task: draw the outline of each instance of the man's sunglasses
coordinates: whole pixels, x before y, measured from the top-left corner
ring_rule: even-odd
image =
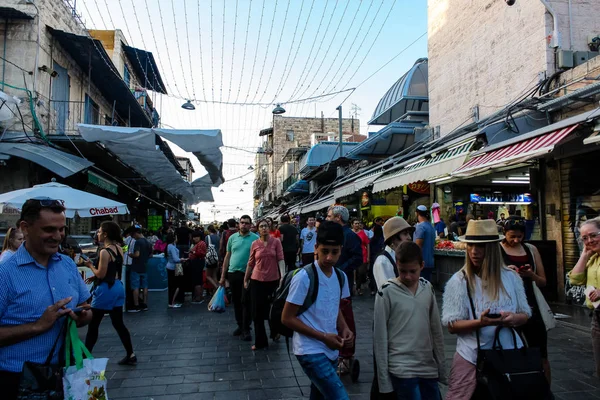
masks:
[[[26,201],[29,202],[34,202],[39,204],[40,206],[45,207],[64,207],[64,201],[62,200],[53,199],[46,197],[35,197],[37,198],[32,198]]]

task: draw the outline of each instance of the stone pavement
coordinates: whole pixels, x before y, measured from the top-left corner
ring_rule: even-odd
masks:
[[[94,351],[95,357],[110,357],[107,372],[110,398],[169,400],[198,399],[256,400],[263,399],[296,399],[302,397],[292,371],[284,340],[271,344],[269,350],[253,352],[250,348],[252,342],[243,342],[230,335],[235,327],[232,308],[223,314],[210,313],[205,304],[199,305],[186,304],[182,309],[166,309],[166,292],[151,292],[150,311],[126,315],[125,322],[130,330],[138,362],[136,367],[118,366],[116,362],[124,356],[124,350],[107,316],[101,325],[99,340]],[[600,381],[593,376],[593,363],[589,333],[561,326],[549,333],[550,341],[549,350],[553,376],[553,390],[557,399],[600,399]],[[371,321],[374,299],[368,295],[354,298],[354,310],[358,328],[356,357],[362,365],[358,383],[352,383],[348,376],[343,379],[351,399],[367,399],[373,374]],[[308,398],[309,382],[292,354],[293,364],[305,397]],[[454,352],[456,338],[447,333],[445,340],[448,368]]]

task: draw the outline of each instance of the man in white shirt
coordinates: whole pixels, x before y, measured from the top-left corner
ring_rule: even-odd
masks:
[[[315,217],[309,217],[307,221],[307,227],[301,230],[300,239],[299,254],[301,251],[301,258],[303,266],[310,264],[314,261],[314,256],[317,233],[315,225]]]
[[[294,331],[293,340],[293,350],[301,366],[311,382],[311,399],[349,400],[348,395],[336,371],[339,349],[352,346],[355,337],[347,325],[340,310],[340,300],[350,297],[348,281],[344,273],[333,268],[340,256],[344,239],[344,233],[341,225],[328,221],[322,223],[318,230],[315,248],[318,260],[314,262],[316,273],[312,286],[317,292],[316,300],[302,313],[298,315],[300,307],[306,304],[312,280],[304,268],[292,278],[288,295],[282,314],[282,323]]]

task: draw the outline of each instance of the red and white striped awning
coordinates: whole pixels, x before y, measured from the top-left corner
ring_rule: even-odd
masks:
[[[494,168],[498,168],[518,164],[534,158],[542,156],[552,151],[555,145],[577,128],[578,124],[575,124],[568,127],[549,133],[519,142],[475,157],[453,172],[452,175],[457,176],[468,176],[480,173]]]

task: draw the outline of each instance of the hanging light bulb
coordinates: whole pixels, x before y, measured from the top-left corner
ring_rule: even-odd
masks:
[[[244,190],[242,189],[240,189],[240,192],[244,192]]]
[[[281,114],[283,114],[287,111],[279,104],[277,104],[275,108],[272,110],[272,114],[278,115]]]
[[[244,180],[243,185],[248,185],[248,183],[249,182],[245,181]]]
[[[248,170],[254,170],[254,167],[250,165],[248,168]]]
[[[221,189],[220,192],[224,192],[224,189]]]

